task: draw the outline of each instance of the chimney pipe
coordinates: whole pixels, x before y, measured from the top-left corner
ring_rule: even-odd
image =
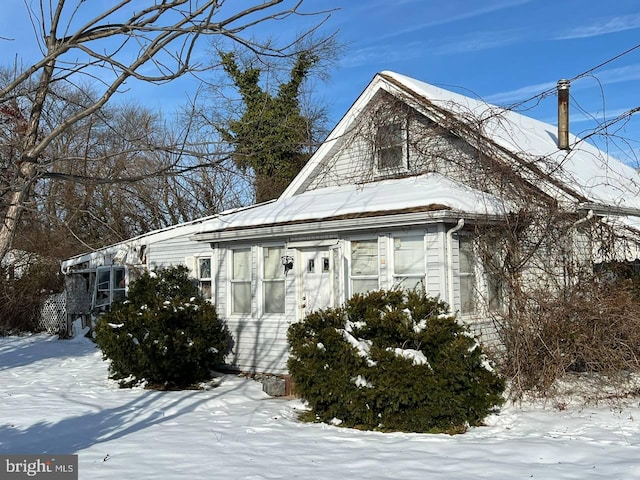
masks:
[[[569,150],[569,94],[570,80],[562,79],[557,82],[558,106],[558,148],[562,150]]]

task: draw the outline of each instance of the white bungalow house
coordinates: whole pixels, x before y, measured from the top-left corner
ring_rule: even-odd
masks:
[[[296,178],[277,200],[212,216],[151,233],[64,261],[62,267],[67,279],[69,318],[86,317],[126,295],[127,286],[137,270],[185,264],[226,321],[235,341],[227,364],[240,371],[286,374],[288,326],[316,309],[339,306],[355,293],[374,289],[419,286],[444,301],[480,334],[490,332],[489,311],[502,303],[500,287],[482,265],[473,243],[476,225],[499,224],[520,208],[513,190],[527,190],[571,215],[575,225],[596,218],[616,223],[623,232],[634,233],[640,229],[640,179],[634,170],[575,137],[569,136],[569,148],[557,148],[557,127],[391,72],[377,74]],[[637,257],[634,249],[626,258]],[[632,240],[626,247],[636,248]]]

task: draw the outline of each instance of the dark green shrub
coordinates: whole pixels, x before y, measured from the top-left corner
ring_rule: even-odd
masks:
[[[146,381],[150,386],[158,388],[182,388],[211,378],[211,371],[222,362],[230,347],[230,338],[227,328],[217,316],[215,308],[201,296],[196,286],[188,276],[188,270],[184,267],[171,267],[151,274],[145,273],[132,284],[126,300],[112,305],[112,309],[99,318],[95,330],[95,339],[105,358],[110,359],[110,377],[120,380],[122,385],[131,385]]]
[[[315,312],[307,316],[302,322],[291,325],[288,334],[291,351],[288,367],[297,391],[309,404],[316,419],[327,422],[339,419],[342,425],[356,428],[421,432],[463,432],[467,425],[478,425],[496,407],[502,403],[503,380],[488,367],[481,348],[464,327],[457,323],[455,317],[447,315],[447,305],[420,292],[378,291],[355,296],[342,308]]]

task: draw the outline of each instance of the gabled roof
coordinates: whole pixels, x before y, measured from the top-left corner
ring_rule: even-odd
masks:
[[[547,183],[577,205],[595,206],[624,209],[633,214],[640,214],[640,177],[635,170],[576,136],[570,135],[570,151],[559,150],[557,146],[557,128],[551,125],[502,108],[395,73],[386,71],[376,75],[304,168],[283,194],[281,198],[291,197],[303,192],[308,182],[329,159],[330,154],[354,126],[358,117],[373,97],[381,90],[385,91],[408,102],[421,113],[436,122],[453,119],[461,124],[474,128],[477,136],[477,125],[481,125],[481,137],[499,151],[510,157],[542,183]]]

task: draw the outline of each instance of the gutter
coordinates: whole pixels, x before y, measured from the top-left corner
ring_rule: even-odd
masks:
[[[453,267],[453,261],[452,240],[453,234],[457,232],[463,228],[465,223],[464,218],[460,218],[455,226],[446,232],[447,252],[448,280],[448,296],[449,308],[453,313],[454,297],[454,293],[453,280],[454,276]]]

